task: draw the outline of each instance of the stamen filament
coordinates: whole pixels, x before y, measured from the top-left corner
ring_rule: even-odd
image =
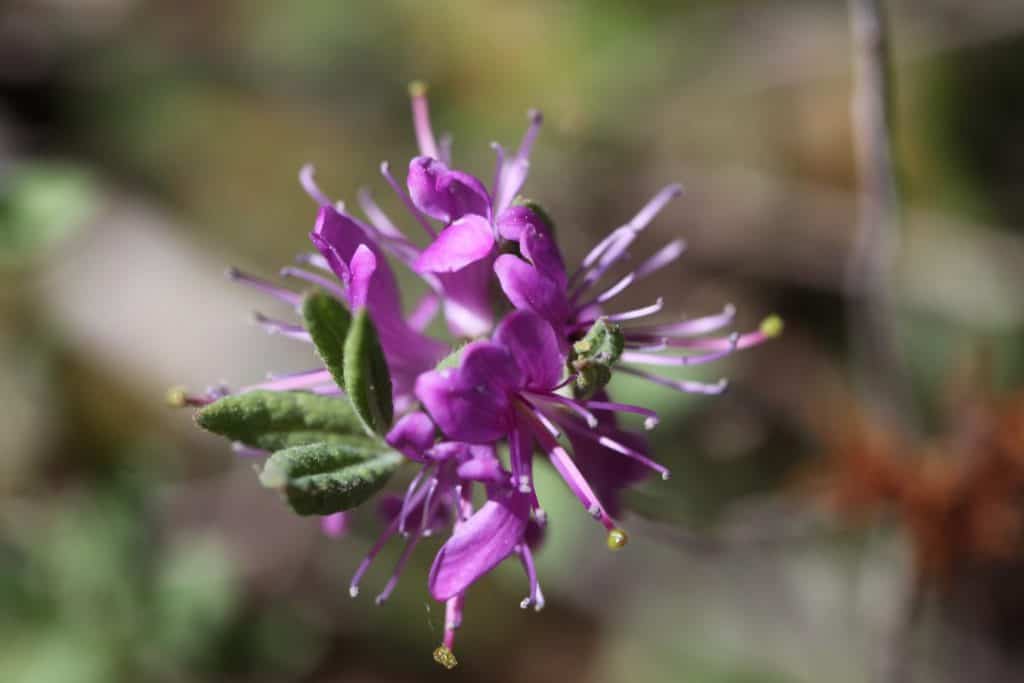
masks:
[[[291,267],[285,267],[280,270],[281,277],[290,277],[304,281],[320,287],[340,299],[345,300],[345,291],[340,287],[338,283],[327,278],[299,268]]]
[[[390,172],[389,163],[385,161],[381,163],[380,170],[385,179],[406,206],[408,210],[432,239],[436,239],[437,233],[426,218],[419,210],[412,201],[408,194],[399,184]]]
[[[728,381],[724,378],[715,383],[707,383],[690,380],[674,380],[656,375],[625,365],[617,365],[617,370],[681,392],[714,395],[723,393],[728,388]]]
[[[644,424],[645,428],[649,430],[654,428],[659,423],[659,418],[656,411],[636,405],[613,402],[601,401],[586,401],[584,405],[588,408],[594,410],[604,410],[614,412],[622,412],[641,415],[646,417]]]
[[[226,270],[226,276],[232,280],[255,289],[271,296],[285,303],[297,308],[301,303],[302,298],[300,294],[276,285],[263,279],[243,272],[236,268],[232,267]]]
[[[299,180],[301,185],[307,194],[320,206],[331,206],[332,202],[318,186],[315,180],[315,168],[313,164],[307,163],[300,169],[299,176]]]
[[[421,154],[440,160],[439,152],[430,121],[429,106],[426,95],[427,87],[422,81],[413,81],[409,86],[415,135],[419,149]]]

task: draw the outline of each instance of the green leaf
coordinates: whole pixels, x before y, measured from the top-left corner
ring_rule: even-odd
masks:
[[[317,291],[307,295],[303,301],[302,314],[307,328],[312,338],[318,353],[339,387],[345,387],[344,372],[344,352],[345,342],[353,319],[347,309],[335,298],[325,293]]]
[[[612,368],[623,352],[625,340],[619,324],[609,323],[605,318],[600,318],[593,324],[584,337],[575,343],[571,349],[570,366],[578,372],[574,390],[580,398],[588,398],[610,382]]]
[[[206,430],[253,447],[274,451],[303,444],[322,442],[344,443],[355,438],[363,439],[364,432],[361,420],[355,414],[347,400],[302,392],[278,392],[258,390],[241,394],[228,396],[198,410],[195,416],[196,423]]]
[[[266,487],[281,491],[294,511],[301,515],[325,515],[354,508],[367,500],[384,486],[403,460],[401,455],[369,439],[362,439],[361,443],[324,443],[299,446],[276,452],[266,462],[259,481]]]
[[[392,385],[387,363],[375,328],[367,310],[363,308],[356,312],[346,339],[344,349],[344,362],[345,390],[356,412],[371,433],[384,435],[390,427],[393,417]]]

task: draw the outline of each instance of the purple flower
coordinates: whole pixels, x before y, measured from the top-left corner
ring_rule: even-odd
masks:
[[[410,162],[406,186],[402,187],[391,173],[388,162],[382,164],[381,173],[411,215],[432,241],[424,250],[416,247],[380,208],[367,190],[361,190],[357,199],[369,223],[364,223],[346,212],[343,205],[333,202],[314,183],[312,166],[306,166],[301,174],[302,184],[313,199],[323,207],[329,207],[347,220],[343,228],[349,240],[366,241],[386,251],[417,273],[443,302],[449,329],[456,336],[473,337],[485,334],[494,326],[494,316],[490,296],[493,275],[492,268],[500,236],[515,233],[523,222],[523,210],[510,205],[525,181],[529,167],[529,154],[542,121],[539,112],[529,112],[530,124],[516,153],[507,159],[501,145],[493,144],[498,158],[494,182],[490,192],[481,181],[472,175],[452,168],[450,138],[438,144],[431,125],[425,88],[415,83],[411,88],[413,120],[420,155]]]
[[[672,241],[597,293],[592,292],[608,272],[626,258],[634,241],[671,199],[681,194],[681,186],[670,185],[659,192],[626,224],[613,231],[589,252],[573,275],[569,278],[554,240],[543,231],[532,225],[522,230],[519,242],[522,258],[512,254],[500,255],[495,262],[495,272],[503,291],[515,308],[534,312],[549,322],[565,344],[575,342],[599,319],[622,325],[626,344],[617,370],[684,392],[710,394],[721,393],[727,385],[724,379],[714,383],[668,379],[641,369],[635,366],[681,366],[703,364],[720,359],[735,351],[761,343],[781,333],[781,322],[776,316],[768,317],[757,331],[709,338],[704,336],[730,324],[736,309],[730,304],[722,313],[680,322],[642,326],[633,326],[631,322],[662,311],[663,300],[659,298],[654,304],[627,311],[606,313],[605,306],[630,286],[675,261],[686,250],[683,240]],[[660,351],[682,349],[683,355],[661,355]]]
[[[592,430],[601,424],[591,410],[641,413],[653,423],[656,419],[654,412],[640,407],[599,400],[574,400],[557,393],[565,384],[566,355],[554,330],[547,321],[530,311],[516,311],[505,318],[496,330],[491,341],[475,341],[463,349],[459,366],[425,373],[417,381],[415,392],[444,434],[452,440],[474,443],[492,443],[504,438],[509,439],[511,475],[518,491],[529,496],[535,515],[543,520],[532,477],[533,443],[539,444],[552,464],[587,510],[611,532],[616,528],[606,508],[565,448],[558,443],[558,424],[576,430],[575,421],[581,419],[590,429],[578,430],[578,437],[641,463],[667,477],[667,469],[651,460],[642,451]]]
[[[711,394],[723,391],[726,384],[669,379],[641,368],[708,363],[778,335],[782,321],[769,316],[755,332],[709,336],[733,322],[733,306],[717,314],[679,322],[636,324],[662,310],[662,300],[634,310],[616,310],[613,300],[630,286],[673,262],[684,252],[684,242],[675,239],[607,284],[602,282],[625,262],[638,237],[681,188],[675,184],[662,189],[630,220],[598,243],[570,275],[544,212],[514,202],[528,175],[530,153],[542,122],[539,112],[529,113],[529,125],[517,150],[510,154],[494,143],[497,160],[492,186],[453,166],[450,137],[435,138],[423,86],[411,86],[413,124],[419,154],[410,161],[404,185],[398,182],[385,161],[380,173],[430,241],[423,248],[412,242],[363,189],[356,195],[364,220],[318,188],[311,165],[300,170],[300,183],[319,207],[310,238],[316,250],[280,274],[322,288],[354,311],[365,308],[374,323],[391,377],[397,420],[386,436],[387,444],[419,467],[403,495],[383,495],[376,505],[386,527],[352,576],[350,594],[356,596],[365,575],[385,544],[397,536],[406,539],[397,563],[376,599],[379,604],[389,598],[420,539],[450,530],[431,567],[427,583],[432,596],[446,605],[444,640],[434,659],[449,667],[454,665],[453,645],[469,586],[509,557],[519,558],[530,586],[522,607],[545,605],[532,555],[544,536],[546,517],[534,486],[534,456],[549,461],[585,509],[606,528],[609,548],[621,548],[627,538],[613,521],[622,514],[621,492],[655,472],[668,479],[669,470],[652,459],[644,435],[619,426],[617,415],[638,415],[649,430],[659,419],[650,408],[613,401],[603,386],[611,373],[621,371],[680,391]],[[327,369],[319,367],[240,388],[341,394]],[[428,293],[406,314],[389,259],[407,268],[421,280]],[[232,270],[231,277],[297,309],[303,301],[299,292]],[[265,330],[309,343],[311,334],[301,325],[257,314],[256,320]],[[452,344],[423,334],[442,305]],[[324,532],[340,536],[348,526],[348,512],[322,517]],[[500,288],[513,310],[496,323],[492,294]],[[227,394],[218,386],[201,396],[184,396],[180,401],[201,406]],[[266,455],[262,451],[235,446],[242,455]],[[507,467],[497,456],[507,447]]]
[[[305,268],[289,267],[282,269],[282,275],[318,286],[347,304],[351,310],[367,307],[375,324],[391,375],[396,410],[406,411],[412,399],[411,392],[417,376],[435,365],[447,352],[446,345],[423,334],[421,330],[430,319],[422,311],[430,308],[434,300],[428,297],[408,319],[403,317],[397,283],[385,257],[370,243],[357,241],[351,229],[353,221],[329,206],[321,207],[311,238],[319,252],[302,259],[312,268],[328,272],[323,274]],[[271,375],[266,381],[242,387],[238,393],[254,390],[291,391],[302,390],[334,396],[341,393],[327,369],[319,367],[310,370],[284,375]],[[233,269],[228,272],[232,279],[261,291],[296,309],[301,306],[301,294]],[[257,313],[254,320],[268,332],[282,335],[312,344],[310,334],[300,325],[279,320]],[[195,404],[205,404],[229,392],[219,388],[207,392],[206,396],[188,397]]]
[[[425,414],[414,412],[407,415],[394,426],[386,439],[391,445],[424,465],[410,484],[404,497],[388,496],[383,499],[377,508],[387,524],[386,529],[359,566],[350,583],[350,594],[357,597],[362,578],[386,543],[398,534],[407,537],[406,545],[390,578],[376,600],[378,604],[387,599],[396,587],[400,575],[419,540],[451,525],[454,533],[437,554],[428,578],[431,595],[446,604],[445,646],[452,649],[455,629],[460,625],[465,592],[472,583],[512,555],[519,556],[527,575],[530,591],[522,606],[534,605],[539,609],[544,603],[533,562],[530,533],[537,536],[536,525],[530,521],[530,498],[513,488],[511,474],[502,467],[493,446],[451,441],[434,442],[434,428]],[[487,500],[475,511],[473,505],[473,489],[482,485]]]

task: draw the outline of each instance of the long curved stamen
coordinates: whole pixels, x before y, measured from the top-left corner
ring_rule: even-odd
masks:
[[[238,394],[256,390],[285,391],[308,389],[332,381],[331,374],[326,370],[319,369],[310,371],[300,372],[273,378],[269,381],[246,386],[239,389]]]
[[[404,234],[394,224],[374,200],[371,192],[367,187],[362,187],[357,192],[357,200],[363,212],[369,220],[371,225],[381,234],[391,237],[405,239]]]
[[[415,81],[409,85],[414,129],[419,150],[422,155],[441,160],[431,124],[429,112],[429,106],[426,95],[427,87],[423,82]]]
[[[601,401],[585,401],[584,404],[588,409],[615,412],[622,412],[640,415],[645,417],[644,425],[647,430],[653,429],[659,422],[659,418],[656,411],[636,405],[613,402]]]
[[[667,338],[654,338],[649,341],[641,339],[637,340],[631,340],[628,336],[625,341],[624,348],[630,350],[648,352],[656,352],[666,350],[668,347]]]
[[[440,156],[440,159],[446,166],[451,167],[452,163],[452,158],[453,136],[449,133],[445,132],[440,136],[438,144]]]
[[[345,292],[336,282],[324,277],[299,268],[291,267],[286,267],[279,270],[281,277],[290,277],[304,281],[322,288],[340,299],[345,299]]]
[[[400,576],[420,539],[424,537],[424,533],[428,525],[433,512],[432,505],[434,494],[439,484],[438,480],[434,478],[430,482],[426,497],[422,504],[422,517],[416,533],[411,536],[397,562],[392,574],[381,593],[376,596],[375,602],[378,606],[388,599],[397,586]]]
[[[496,163],[492,187],[492,193],[494,197],[495,205],[491,208],[497,219],[497,196],[503,176],[505,161],[505,155],[504,149],[496,140],[490,144],[491,149],[494,150],[496,157]]]
[[[423,480],[430,475],[436,464],[435,462],[427,462],[414,477],[408,485],[401,509],[399,515],[399,532],[403,535],[407,535],[406,522],[408,517],[415,504],[418,504],[418,499],[422,497],[417,490]]]
[[[326,258],[323,257],[320,253],[314,252],[299,253],[295,258],[295,262],[301,265],[308,265],[327,272],[333,272]]]
[[[332,202],[327,196],[318,186],[315,180],[315,168],[313,164],[309,163],[301,167],[299,174],[299,180],[301,185],[307,194],[320,206],[332,206]]]
[[[233,267],[226,270],[226,277],[234,281],[253,288],[271,296],[285,303],[297,308],[301,305],[302,298],[300,294],[276,285],[265,280],[249,274]]]
[[[308,342],[312,341],[310,334],[300,325],[289,323],[271,318],[259,312],[253,312],[253,322],[258,325],[269,334],[276,334],[303,341]]]
[[[577,401],[554,393],[545,393],[529,391],[523,391],[524,395],[534,400],[562,406],[575,413],[580,417],[592,428],[598,426],[598,420],[593,414]]]
[[[421,254],[421,250],[406,238],[403,232],[396,227],[375,201],[367,188],[361,188],[357,194],[357,198],[363,211],[377,232],[368,234],[372,239],[379,240],[380,245],[401,262],[412,270],[413,264]],[[416,273],[433,291],[440,293],[441,285],[435,276],[429,273]]]
[[[682,240],[676,240],[666,245],[632,271],[624,276],[611,287],[592,299],[585,303],[576,305],[576,310],[583,310],[591,305],[604,303],[612,299],[633,284],[671,263],[684,253],[687,244]],[[582,287],[573,294],[572,300],[578,299],[588,288]]]
[[[663,298],[659,297],[655,303],[648,306],[610,315],[604,316],[605,319],[611,322],[623,322],[640,318],[655,314],[663,308]],[[591,324],[595,321],[591,321]]]
[[[623,291],[636,281],[636,277],[634,272],[630,272],[619,280],[611,287],[584,303],[574,304],[575,310],[583,310],[593,305],[605,303],[613,298]],[[572,299],[574,300],[585,292],[585,289],[580,289],[573,295]]]
[[[354,598],[358,596],[359,592],[359,584],[375,558],[380,552],[384,546],[398,531],[398,517],[396,517],[378,539],[361,562],[351,580],[349,590],[350,596]]]
[[[728,337],[726,347],[705,354],[686,356],[670,356],[658,355],[628,351],[623,352],[621,359],[626,362],[648,365],[671,366],[686,366],[703,364],[716,361],[731,354],[737,350],[740,336],[735,333]]]
[[[555,439],[549,432],[547,428],[539,424],[535,413],[531,411],[521,404],[517,404],[517,409],[548,456],[552,464],[573,493],[584,506],[591,515],[610,531],[615,528],[614,523],[592,489],[567,452]]]
[[[516,420],[509,435],[509,450],[510,456],[509,460],[513,486],[522,493],[530,493],[534,490],[532,480],[532,442],[529,431],[520,427]]]
[[[625,365],[616,365],[617,370],[646,380],[662,386],[686,393],[692,393],[714,395],[723,393],[728,388],[728,381],[724,378],[715,383],[707,383],[689,380],[675,380],[659,376]]]
[[[678,259],[686,250],[687,246],[685,240],[675,240],[670,242],[656,252],[637,267],[634,272],[637,281],[638,281],[650,275]]]
[[[532,605],[537,612],[544,608],[545,602],[540,586],[531,550],[526,544],[522,544],[518,549],[518,553],[525,572],[528,579],[530,589],[529,596],[520,603],[520,607],[525,609]]]
[[[626,456],[657,472],[666,480],[670,478],[670,471],[664,466],[648,457],[642,453],[631,448],[614,439],[596,432],[584,429],[578,425],[568,421],[560,422],[568,431],[595,442],[604,447]]]
[[[760,329],[740,335],[735,340],[735,349],[745,349],[765,342],[781,334],[782,321],[774,315],[762,322]],[[672,347],[705,350],[715,350],[725,348],[731,343],[732,336],[726,337],[691,339],[668,339],[667,344]]]
[[[662,189],[625,225],[617,229],[599,244],[600,250],[595,256],[596,247],[585,259],[581,271],[574,275],[573,280],[577,280],[577,274],[581,277],[577,285],[579,292],[587,288],[602,277],[607,270],[625,256],[629,247],[641,231],[647,227],[668,202],[682,194],[682,185],[674,184]]]
[[[523,185],[529,172],[529,156],[543,120],[542,113],[534,109],[528,112],[529,124],[518,149],[514,157],[505,163],[500,178],[500,186],[495,186],[494,212],[499,213],[509,206]]]
[[[409,195],[399,184],[390,172],[389,162],[381,162],[380,170],[389,185],[406,206],[409,211],[432,239],[436,239],[437,233],[426,218],[415,205]]]
[[[645,336],[669,337],[678,336],[697,336],[718,330],[732,322],[737,311],[733,304],[727,304],[720,313],[674,323],[634,328],[630,330],[630,337]]]

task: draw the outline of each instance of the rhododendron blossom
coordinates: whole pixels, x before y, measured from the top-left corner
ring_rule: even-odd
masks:
[[[470,586],[509,556],[520,560],[528,582],[523,607],[545,605],[533,559],[548,519],[533,483],[535,459],[550,462],[583,509],[603,526],[610,548],[621,548],[628,538],[615,521],[623,512],[621,492],[653,472],[667,479],[670,471],[652,457],[643,433],[620,426],[622,419],[637,415],[647,430],[657,425],[658,415],[650,408],[613,401],[608,381],[621,371],[684,392],[715,394],[726,385],[662,377],[656,368],[707,363],[778,335],[782,321],[770,316],[758,331],[707,336],[730,325],[734,309],[690,320],[648,324],[642,320],[662,311],[663,299],[630,311],[615,307],[615,298],[631,285],[674,262],[684,251],[683,241],[673,240],[609,282],[605,282],[668,202],[682,193],[678,184],[661,189],[637,214],[598,243],[575,269],[567,268],[548,215],[519,196],[530,167],[530,155],[542,123],[541,114],[531,111],[524,139],[512,153],[495,144],[496,166],[490,186],[454,165],[450,139],[434,137],[424,87],[411,88],[414,131],[420,153],[410,161],[404,184],[382,163],[381,173],[407,213],[400,222],[385,214],[365,188],[357,196],[362,218],[318,188],[311,165],[302,169],[299,181],[318,206],[310,238],[315,250],[280,275],[327,294],[353,316],[364,311],[372,325],[372,335],[358,341],[380,349],[387,379],[364,382],[369,400],[351,395],[348,375],[360,367],[331,365],[332,347],[326,347],[309,324],[257,314],[257,322],[268,331],[316,345],[326,364],[231,391],[223,386],[180,400],[201,407],[256,391],[297,392],[367,401],[389,401],[380,413],[389,426],[373,436],[329,432],[331,417],[286,413],[288,428],[326,432],[322,453],[350,453],[354,447],[389,450],[419,467],[402,496],[380,493],[377,505],[385,529],[349,583],[354,598],[379,551],[393,538],[404,538],[405,547],[376,602],[389,597],[413,551],[424,537],[448,533],[435,558],[427,581],[430,595],[446,604],[445,634],[435,658],[445,666],[454,666],[453,643]],[[325,508],[329,495],[350,495],[346,484],[334,486],[329,471],[320,483],[281,484],[292,496],[308,495],[328,534],[344,534],[351,512]],[[304,296],[293,289],[232,270],[230,276],[302,312]],[[404,310],[393,263],[409,269],[423,283],[425,293],[413,310]],[[240,454],[267,457],[277,441],[232,437]],[[425,332],[436,313],[442,310],[450,337],[442,340]],[[402,230],[402,222],[426,234],[424,239]],[[377,472],[366,464],[359,483]],[[364,467],[353,456],[342,465]],[[378,460],[381,471],[394,455]]]

